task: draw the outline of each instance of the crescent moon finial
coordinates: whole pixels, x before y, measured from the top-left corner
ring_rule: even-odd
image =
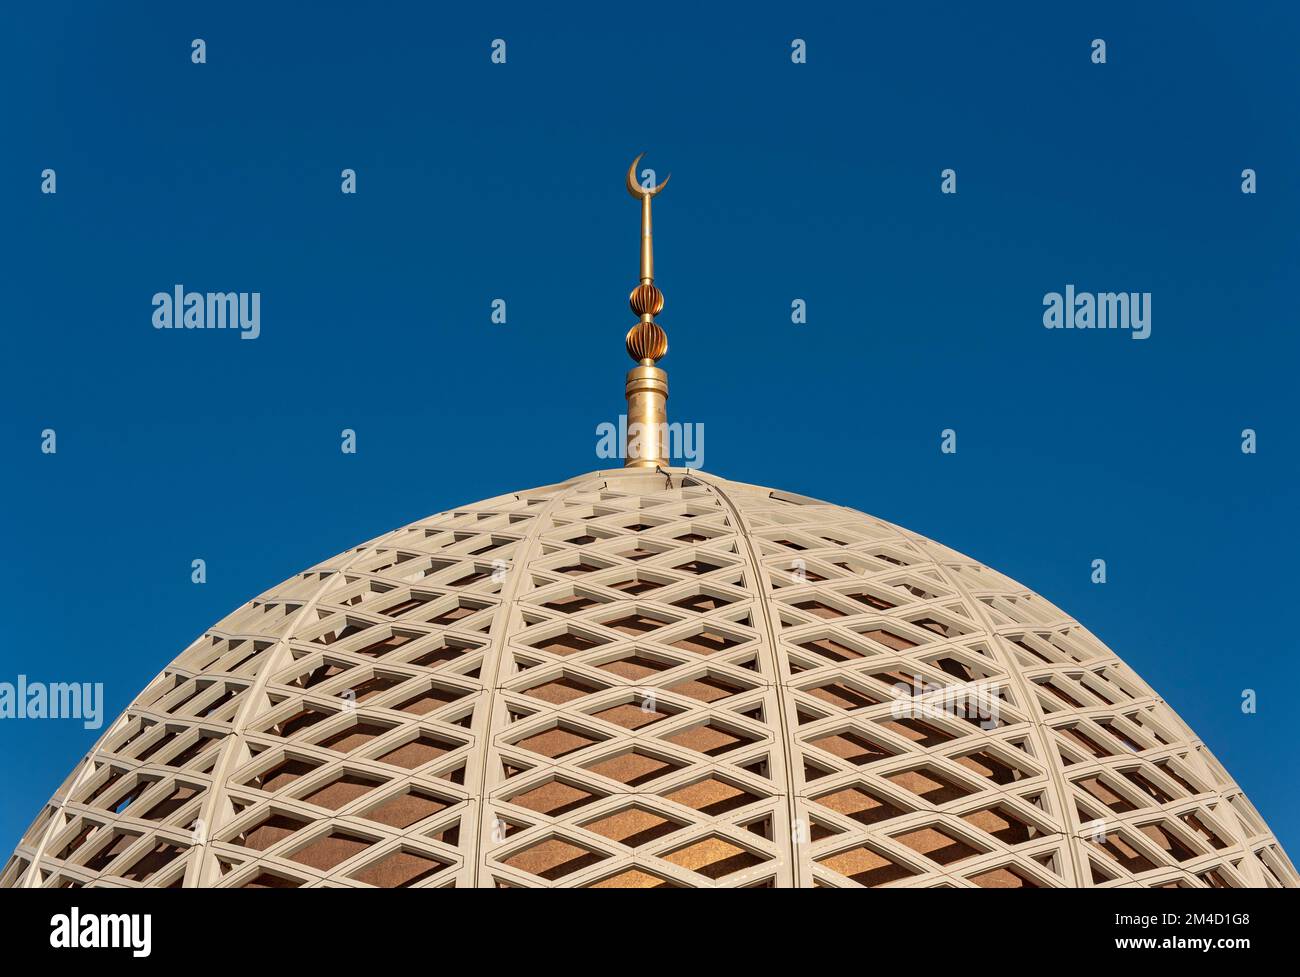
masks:
[[[671,172],[658,186],[648,189],[641,186],[636,177],[637,166],[646,153],[642,152],[633,160],[628,170],[626,183],[629,194],[636,199],[640,199],[645,196],[654,197],[665,187],[671,178]]]
[[[655,187],[642,187],[637,180],[637,168],[645,154],[641,153],[633,160],[626,173],[626,186],[630,195],[638,201],[641,214],[640,263],[640,281],[629,296],[629,306],[639,318],[625,336],[626,352],[637,365],[627,375],[626,386],[628,430],[625,467],[650,467],[670,464],[668,436],[657,433],[667,431],[666,401],[668,393],[666,373],[656,364],[668,351],[667,335],[654,318],[664,309],[664,294],[654,283],[654,268],[651,217],[653,199],[667,183],[667,179]]]

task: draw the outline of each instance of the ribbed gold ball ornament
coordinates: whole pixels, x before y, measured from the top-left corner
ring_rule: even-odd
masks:
[[[647,283],[638,285],[630,294],[629,303],[633,312],[639,316],[656,316],[662,312],[664,307],[664,295],[655,285]]]
[[[651,320],[643,320],[632,327],[626,335],[626,346],[628,354],[634,361],[643,362],[647,360],[656,361],[666,355],[668,347],[666,333],[658,324]]]

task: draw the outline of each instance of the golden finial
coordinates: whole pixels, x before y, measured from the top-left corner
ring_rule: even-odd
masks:
[[[630,293],[629,302],[632,310],[641,319],[626,335],[626,347],[630,357],[641,365],[652,366],[667,353],[667,336],[654,319],[664,308],[664,295],[654,284],[654,273],[651,204],[652,199],[662,191],[671,178],[671,174],[656,187],[648,188],[638,184],[636,170],[644,152],[633,160],[627,172],[626,185],[630,195],[641,201],[640,284]]]
[[[655,365],[668,352],[667,336],[654,318],[664,309],[664,295],[654,284],[651,201],[667,184],[672,174],[656,187],[644,187],[637,180],[637,167],[643,156],[643,152],[633,160],[627,172],[626,184],[629,194],[641,201],[640,283],[630,292],[629,305],[640,320],[628,331],[625,342],[628,355],[639,365],[628,373],[625,391],[628,403],[628,429],[625,466],[655,468],[669,465],[666,402],[668,391],[666,373]]]

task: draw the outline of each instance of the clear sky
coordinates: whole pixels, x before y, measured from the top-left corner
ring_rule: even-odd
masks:
[[[597,469],[595,428],[621,412],[628,293],[637,276],[637,209],[621,182],[634,153],[673,180],[655,205],[657,279],[666,294],[672,419],[705,424],[705,470],[851,505],[942,541],[1024,582],[1082,621],[1164,695],[1223,761],[1292,852],[1300,848],[1295,725],[1297,545],[1297,293],[1300,154],[1295,119],[1299,15],[1294,4],[1059,4],[483,5],[316,3],[288,13],[269,3],[9,4],[0,19],[0,284],[5,295],[0,423],[3,634],[0,679],[103,682],[108,719],[206,627],[264,588],[365,539],[443,508]],[[5,852],[98,734],[72,721],[0,721],[0,846]],[[261,335],[153,329],[151,297],[180,283],[193,290],[261,292]],[[1043,328],[1043,296],[1065,289],[1152,293],[1152,335]],[[357,431],[357,454],[340,452],[341,429]],[[342,169],[357,171],[357,194],[340,193]],[[957,454],[940,453],[942,429],[957,431]],[[191,39],[207,41],[207,64],[191,63]],[[942,169],[956,170],[957,194],[940,193]],[[1107,560],[1108,583],[1091,583],[1092,560]],[[792,39],[807,41],[807,64],[791,63]],[[193,559],[207,560],[208,583],[191,583]],[[1242,429],[1257,431],[1258,453],[1241,452]],[[1240,192],[1244,168],[1257,171],[1258,193]],[[1106,39],[1106,64],[1091,63],[1092,39]],[[57,171],[57,194],[40,193],[44,169]],[[492,39],[506,40],[506,64],[490,62]],[[40,452],[44,429],[57,431],[57,454]],[[807,323],[790,323],[794,299],[807,301]],[[1258,712],[1242,713],[1242,690],[1257,691]],[[496,298],[507,301],[507,323],[489,321]]]

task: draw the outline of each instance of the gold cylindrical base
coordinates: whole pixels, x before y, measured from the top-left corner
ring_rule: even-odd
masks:
[[[642,467],[669,466],[669,441],[666,408],[668,389],[666,372],[653,366],[642,365],[630,370],[627,375],[625,390],[627,401],[627,431],[625,449],[625,467]]]

